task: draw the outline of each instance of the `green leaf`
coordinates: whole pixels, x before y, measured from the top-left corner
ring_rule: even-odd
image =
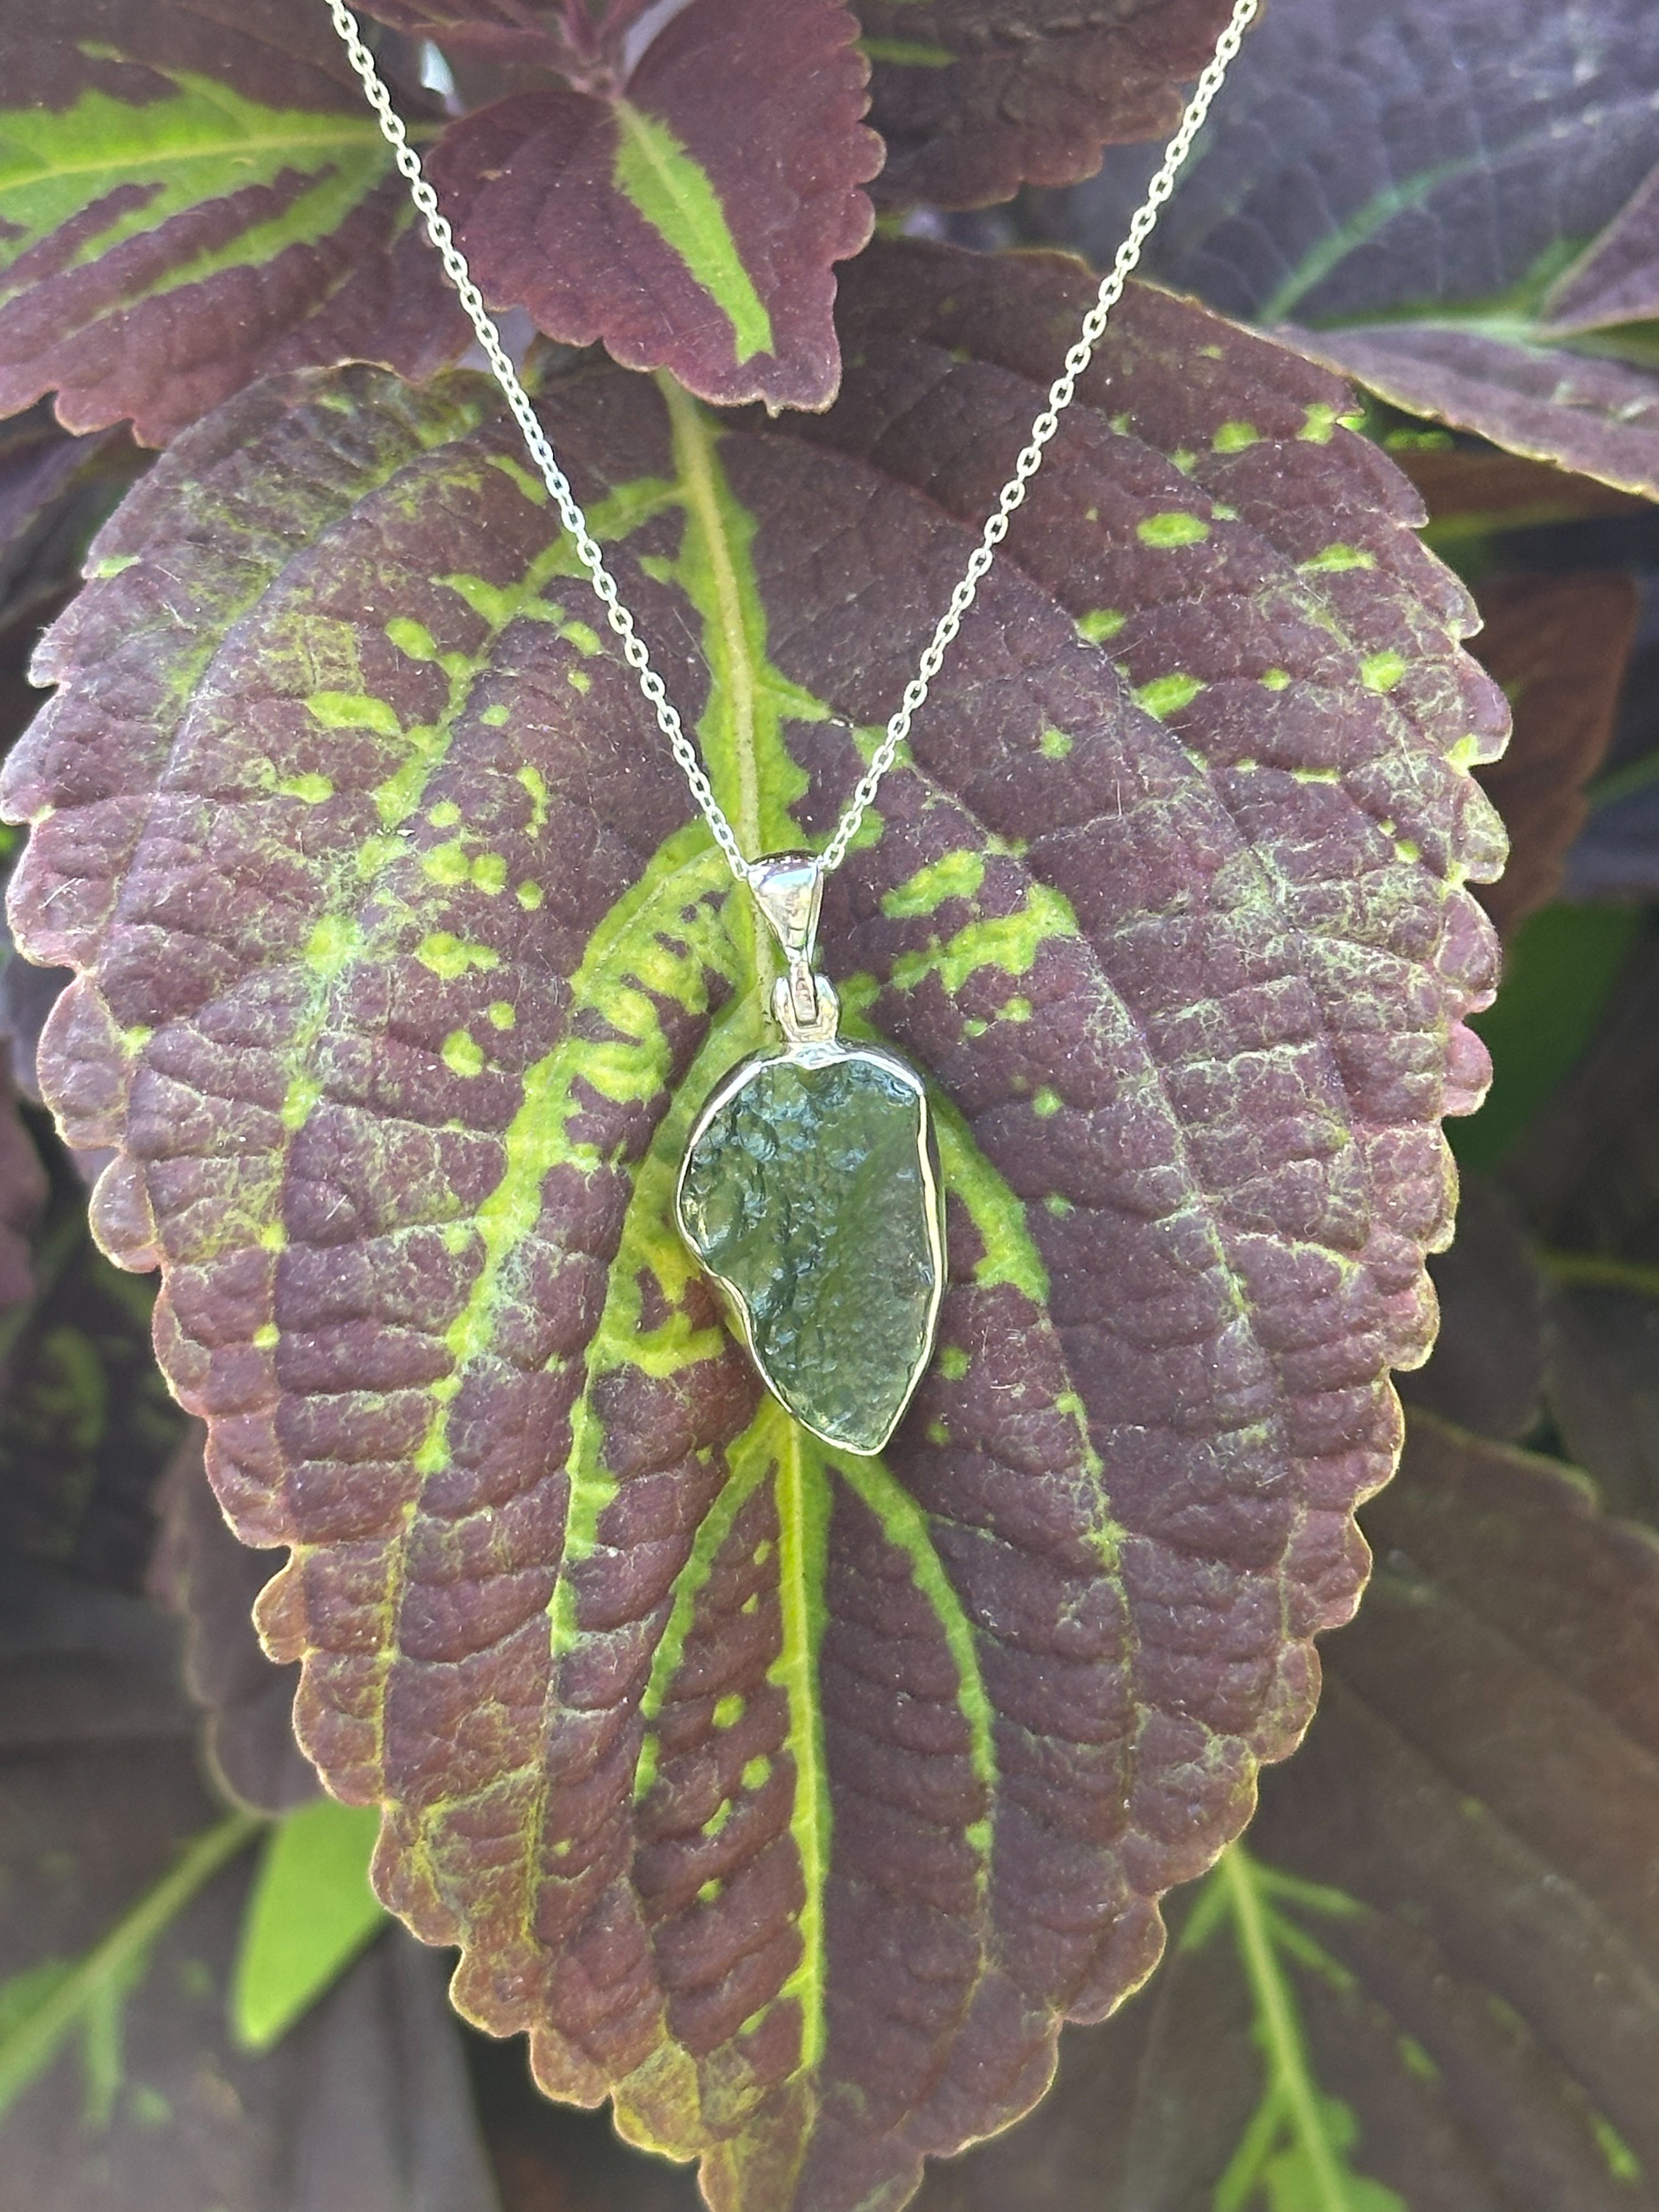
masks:
[[[0,1726],[7,1753],[0,1807],[0,2045],[45,1994],[45,1980],[96,1963],[96,1985],[70,2033],[0,2120],[1,2195],[9,2207],[120,2205],[125,2212],[246,2212],[311,2200],[326,2207],[442,2205],[447,2212],[499,2212],[499,2200],[478,2129],[461,2034],[447,1999],[447,1961],[390,1927],[275,2052],[255,2057],[232,2041],[228,1996],[240,1922],[258,1856],[246,1846],[215,1871],[195,1850],[224,1819],[202,1784],[194,1712],[179,1689],[174,1626],[143,1601],[50,1568],[0,1564]],[[155,1882],[181,1871],[200,1881],[187,1899],[175,1884],[164,1926],[149,1898],[147,1929],[131,1921]],[[272,1749],[289,1723],[271,1712]]]
[[[13,412],[55,388],[64,422],[86,430],[131,416],[140,437],[159,443],[266,368],[368,356],[420,375],[459,351],[467,325],[413,219],[405,189],[320,6],[208,15],[181,0],[55,0],[51,10],[3,0],[0,32],[9,64],[0,111],[0,409]]]
[[[1409,492],[1340,418],[1342,388],[1291,354],[1160,294],[1137,290],[828,904],[823,945],[853,1033],[890,1038],[933,1084],[951,1219],[939,1360],[883,1456],[852,1461],[811,1443],[760,1391],[672,1221],[684,1138],[714,1083],[763,1036],[769,954],[640,702],[492,386],[465,376],[413,389],[372,369],[268,381],[174,444],[101,538],[90,587],[45,650],[61,690],[8,768],[6,809],[34,820],[14,900],[26,943],[81,970],[52,1019],[43,1077],[68,1127],[119,1148],[94,1206],[114,1249],[163,1257],[157,1344],[175,1389],[210,1421],[212,1480],[243,1540],[290,1550],[258,1613],[272,1655],[303,1663],[297,1728],[338,1796],[388,1809],[379,1867],[387,1901],[428,1940],[462,1946],[457,2002],[497,2032],[527,2027],[545,2088],[615,2108],[628,2136],[702,2166],[712,2203],[751,2212],[902,2202],[924,2159],[1003,2124],[1040,2092],[1061,2016],[1099,2016],[1152,1968],[1161,1890],[1211,1863],[1311,1710],[1314,1632],[1349,1613],[1365,1571],[1349,1511],[1394,1466],[1399,1420],[1385,1368],[1421,1356],[1432,1323],[1421,1255],[1446,1232],[1451,1184],[1438,1114],[1474,1103],[1483,1064],[1462,1018],[1491,990],[1496,941],[1465,884],[1497,869],[1502,839],[1468,769],[1502,744],[1504,702],[1460,650],[1470,603],[1409,533]],[[747,851],[822,841],[879,733],[1093,285],[1073,264],[896,246],[862,257],[843,293],[847,388],[822,419],[714,418],[679,390],[587,362],[538,400]]]
[[[1234,2157],[1215,2186],[1213,2212],[1243,2212],[1261,2191],[1273,2212],[1406,2212],[1405,2202],[1395,2191],[1355,2171],[1350,2156],[1359,2131],[1351,2107],[1318,2088],[1289,1966],[1292,1958],[1346,1987],[1351,1978],[1273,1899],[1278,1879],[1237,1844],[1225,1853],[1211,1881],[1219,1890],[1255,2008],[1255,2034],[1266,2065],[1263,2094]],[[1360,1909],[1339,1894],[1320,1903],[1326,1911],[1350,1911]]]
[[[247,1904],[231,1997],[233,2027],[240,2042],[253,2051],[270,2049],[307,2012],[384,1924],[384,1911],[369,1882],[369,1865],[379,1830],[379,1811],[322,1798],[288,1813],[270,1830]]]
[[[732,325],[738,366],[774,348],[773,323],[738,254],[708,175],[660,121],[623,101],[617,104],[618,137],[615,179],[617,187],[680,257],[693,276],[720,307]]]

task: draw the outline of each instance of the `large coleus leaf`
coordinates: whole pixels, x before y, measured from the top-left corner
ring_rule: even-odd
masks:
[[[525,306],[547,335],[582,346],[601,339],[617,359],[635,368],[668,367],[689,388],[712,400],[822,408],[835,396],[841,369],[833,321],[834,264],[866,245],[875,216],[863,186],[882,165],[881,141],[860,121],[868,103],[868,64],[856,50],[857,24],[841,0],[691,0],[691,4],[636,23],[637,9],[617,9],[586,71],[549,35],[547,59],[561,61],[574,81],[514,93],[455,123],[435,149],[428,167],[482,287],[491,301]],[[394,19],[436,12],[476,31],[495,29],[491,8],[397,6]]]
[[[579,2101],[612,2093],[629,2134],[704,2164],[712,2201],[730,2207],[897,2205],[931,2154],[1004,2123],[1041,2092],[1060,2015],[1098,2016],[1152,1967],[1160,1889],[1201,1870],[1249,1813],[1256,1765],[1294,1743],[1314,1699],[1313,1633],[1350,1611],[1364,1571],[1350,1509],[1391,1470],[1398,1419],[1385,1368],[1421,1357],[1432,1324],[1420,1257],[1446,1233],[1450,1182],[1437,1116],[1479,1096],[1485,1057],[1459,1018],[1491,990],[1494,940],[1464,882],[1497,869],[1502,837],[1467,768],[1502,743],[1502,698],[1460,651],[1469,602],[1410,535],[1413,497],[1377,451],[1339,426],[1342,388],[1299,359],[1169,297],[1133,295],[860,846],[831,888],[824,941],[853,1023],[894,1038],[935,1078],[951,1213],[941,1358],[884,1460],[836,1460],[764,1401],[669,1223],[678,1151],[708,1087],[761,1034],[756,934],[590,607],[491,386],[459,376],[416,392],[370,370],[267,381],[184,437],[128,499],[43,661],[64,688],[9,763],[4,803],[35,824],[13,900],[30,951],[80,968],[42,1042],[44,1076],[71,1134],[122,1147],[94,1201],[112,1249],[165,1271],[157,1342],[176,1389],[210,1422],[210,1472],[243,1539],[294,1552],[261,1605],[273,1652],[305,1663],[298,1727],[336,1791],[388,1806],[379,1879],[419,1933],[464,1945],[459,2002],[495,2029],[528,2027],[543,2084]],[[1092,287],[1074,264],[886,247],[860,262],[847,304],[848,390],[825,418],[715,424],[674,388],[590,367],[540,403],[750,850],[823,834],[904,678]]]
[[[1659,383],[1652,346],[1561,343],[1592,312],[1616,320],[1642,312],[1644,254],[1653,231],[1654,103],[1659,97],[1659,14],[1642,0],[1590,0],[1568,9],[1542,0],[1277,0],[1242,53],[1205,148],[1148,247],[1147,266],[1226,311],[1316,330],[1310,349],[1399,405],[1650,496],[1659,495]],[[1122,154],[1054,216],[1054,233],[1109,261],[1145,185],[1145,161]]]
[[[1143,2212],[1651,2212],[1659,2203],[1659,2116],[1650,2088],[1659,2055],[1659,1940],[1651,1841],[1659,1814],[1659,1553],[1649,1533],[1598,1514],[1581,1475],[1415,1414],[1400,1480],[1363,1516],[1380,1568],[1357,1624],[1324,1644],[1327,1694],[1304,1751],[1265,1784],[1257,1823],[1194,1903],[1169,1966],[1117,2021],[1069,2039],[1053,2099],[1024,2129],[931,2178],[926,2212],[1071,2212],[1083,2203]]]
[[[1164,135],[1179,118],[1182,86],[1200,75],[1232,11],[1232,0],[1109,0],[1079,8],[1074,0],[1029,0],[1012,9],[1000,0],[858,0],[866,50],[874,64],[872,117],[888,143],[888,158],[878,195],[887,205],[923,201],[948,207],[971,207],[1009,198],[1022,182],[1066,185],[1093,173],[1103,146]]]
[[[16,410],[55,388],[63,421],[83,431],[131,416],[141,436],[158,443],[263,370],[356,357],[383,361],[410,375],[425,374],[462,349],[468,326],[415,222],[405,190],[322,7],[277,0],[3,0],[0,38],[8,64],[0,110],[0,410]]]
[[[1205,145],[1148,247],[1147,265],[1232,313],[1324,326],[1503,298],[1515,313],[1613,220],[1654,165],[1653,101],[1659,92],[1659,15],[1642,0],[1585,0],[1568,9],[1550,0],[1276,0],[1240,53]],[[1114,248],[1140,192],[1145,161],[1121,155],[1076,196],[1064,219],[1070,234],[1093,251]]]

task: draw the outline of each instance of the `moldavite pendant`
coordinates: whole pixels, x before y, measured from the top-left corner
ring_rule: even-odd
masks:
[[[720,1084],[697,1118],[679,1176],[676,1207],[681,1234],[728,1300],[763,1381],[800,1425],[834,1447],[866,1455],[880,1451],[891,1435],[931,1358],[945,1273],[942,1212],[925,1084],[892,1052],[839,1040],[836,994],[811,968],[823,878],[811,856],[787,854],[758,864],[749,878],[757,902],[784,948],[788,970],[775,987],[772,1008],[786,1042],[741,1061]]]

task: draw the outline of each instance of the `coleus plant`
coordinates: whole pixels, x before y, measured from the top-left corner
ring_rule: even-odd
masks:
[[[1351,1611],[1365,1571],[1352,1508],[1391,1473],[1400,1427],[1387,1370],[1422,1358],[1433,1325],[1422,1255],[1447,1236],[1452,1183],[1437,1118],[1479,1099],[1485,1055],[1462,1022],[1492,991],[1495,942],[1467,886],[1499,869],[1503,839],[1470,771],[1501,748],[1504,704],[1462,652],[1471,602],[1411,534],[1422,510],[1325,370],[1187,302],[1132,293],[828,917],[825,947],[852,1018],[929,1068],[943,1121],[952,1267],[936,1372],[883,1461],[835,1460],[762,1401],[669,1224],[672,1164],[707,1079],[757,1042],[754,942],[599,627],[490,383],[445,368],[465,339],[320,8],[71,0],[45,21],[0,9],[12,76],[0,395],[87,430],[125,418],[167,450],[106,528],[39,667],[60,689],[8,766],[6,805],[34,825],[13,896],[24,949],[77,971],[42,1039],[41,1078],[74,1144],[114,1150],[94,1205],[106,1249],[162,1276],[157,1342],[238,1532],[292,1555],[260,1606],[272,1652],[301,1666],[300,1736],[338,1795],[386,1808],[378,1880],[418,1933],[463,1948],[457,2001],[492,2028],[528,2029],[541,2081],[702,2169],[719,2206],[898,2205],[935,2154],[1001,2126],[1042,2091],[1060,2021],[1103,2016],[1157,1960],[1161,1891],[1203,1872],[1250,1813],[1257,1765],[1292,1747],[1313,1708],[1313,1636]],[[383,56],[485,290],[565,348],[538,352],[538,404],[751,850],[821,835],[859,769],[1092,289],[1075,264],[868,240],[875,199],[963,204],[1086,172],[1107,139],[1160,130],[1228,11],[1175,0],[1089,18],[1037,8],[1012,51],[982,7],[770,0],[664,9],[386,3]]]

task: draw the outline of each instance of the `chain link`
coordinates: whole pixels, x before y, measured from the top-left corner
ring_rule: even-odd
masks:
[[[1041,410],[899,704],[817,865],[824,876],[842,865],[885,775],[892,768],[1017,512],[1089,364],[1260,5],[1261,0],[1238,0],[1122,243]],[[747,860],[607,564],[489,312],[346,0],[326,0],[331,16],[427,231],[512,411],[638,684],[734,878],[748,884],[763,856]]]

